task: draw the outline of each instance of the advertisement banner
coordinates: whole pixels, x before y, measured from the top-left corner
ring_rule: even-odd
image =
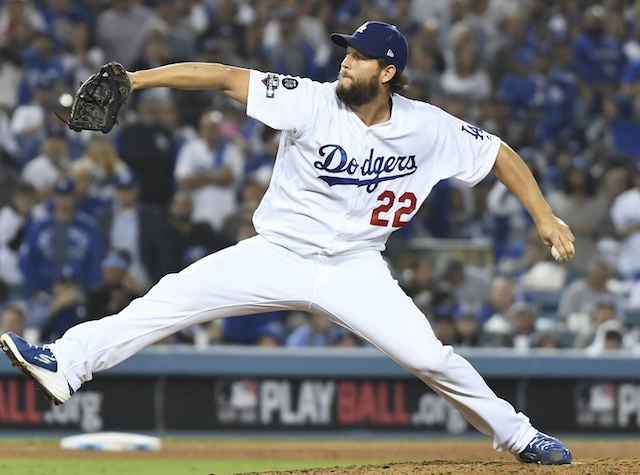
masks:
[[[105,377],[87,384],[63,406],[53,406],[38,392],[31,381],[19,375],[0,378],[0,430],[56,430],[80,432],[113,431],[197,431],[218,430],[285,431],[289,430],[328,431],[344,430],[445,432],[454,435],[475,431],[453,407],[416,378],[374,379],[348,378],[172,377]],[[540,430],[562,433],[637,433],[640,428],[640,383],[636,381],[545,379],[495,379],[487,382],[494,391],[532,419]]]
[[[294,379],[284,378],[272,379],[264,378],[218,379],[212,382],[169,378],[166,387],[166,404],[173,409],[165,415],[166,428],[179,430],[188,428],[207,429],[297,430],[301,429],[320,430],[361,429],[400,430],[435,430],[459,434],[468,430],[468,424],[455,409],[418,380],[396,379]],[[178,402],[184,392],[200,400],[211,411],[197,411]]]
[[[56,406],[46,400],[36,389],[35,383],[25,377],[0,377],[0,430],[54,430],[92,432],[107,430],[152,430],[156,429],[155,390],[155,378],[109,378],[87,384],[64,405]]]
[[[562,432],[592,432],[637,433],[640,428],[640,383],[636,381],[572,380],[541,380],[531,380],[526,387],[527,401],[527,413],[540,430]]]

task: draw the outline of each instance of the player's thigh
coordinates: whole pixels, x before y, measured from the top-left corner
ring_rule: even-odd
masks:
[[[404,292],[390,273],[386,264],[382,258],[371,257],[366,259],[356,259],[343,266],[336,266],[329,270],[330,275],[314,303],[318,305],[320,313],[337,321],[377,347],[405,366],[418,369],[429,361],[437,365],[438,358],[442,357],[443,346],[435,336],[427,318]]]
[[[297,308],[299,301],[308,301],[313,273],[313,268],[294,254],[270,243],[260,237],[254,237],[205,257],[178,273],[165,276],[142,298],[131,303],[132,311],[143,309],[146,314],[159,314],[167,316],[199,313],[203,315],[202,319],[219,318],[290,308]]]

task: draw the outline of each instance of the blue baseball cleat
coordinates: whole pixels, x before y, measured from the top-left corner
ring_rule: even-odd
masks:
[[[565,444],[556,438],[540,432],[538,432],[523,451],[515,455],[519,461],[527,463],[538,463],[542,465],[556,465],[569,464],[572,460],[572,456]]]
[[[66,403],[74,392],[62,372],[58,370],[58,364],[56,358],[46,346],[36,346],[28,343],[13,332],[9,332],[0,336],[0,346],[11,360],[12,364],[36,382],[38,387],[50,401],[57,405]]]

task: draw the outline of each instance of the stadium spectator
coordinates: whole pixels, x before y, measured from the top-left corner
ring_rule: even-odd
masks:
[[[22,54],[24,69],[24,78],[19,92],[18,101],[19,104],[27,104],[31,102],[33,98],[34,89],[39,82],[47,80],[54,84],[65,82],[65,71],[61,60],[58,54],[55,40],[51,32],[43,29],[35,32],[31,41],[31,45],[26,48]]]
[[[514,247],[521,247],[528,233],[532,226],[532,220],[526,211],[518,201],[516,197],[497,179],[486,196],[486,204],[488,212],[493,222],[491,227],[494,250],[494,259],[498,264],[503,258],[512,254]],[[526,162],[535,173],[532,162],[527,160]]]
[[[226,319],[222,322],[221,337],[221,343],[227,344],[248,345],[256,345],[265,335],[270,333],[275,337],[274,326],[281,329],[279,330],[284,333],[285,316],[285,312],[277,311],[237,317]],[[282,332],[278,337],[284,336]],[[285,343],[282,340],[280,344]]]
[[[103,250],[103,243],[98,226],[93,218],[76,210],[73,182],[67,178],[61,178],[56,182],[53,194],[53,207],[51,213],[40,220],[35,222],[28,228],[20,249],[19,265],[24,277],[26,295],[30,297],[41,291],[50,292],[55,274],[59,275],[60,269],[67,264],[73,264],[76,278],[85,291],[94,288],[101,282],[100,261]]]
[[[411,41],[410,48],[412,52],[409,62],[408,74],[410,75],[411,81],[409,85],[409,94],[417,99],[424,100],[429,100],[433,95],[441,93],[440,78],[446,67],[445,59],[440,47],[440,28],[438,23],[435,19],[431,18],[424,21],[416,33]]]
[[[278,347],[283,346],[286,340],[287,334],[285,326],[281,322],[274,321],[260,327],[258,331],[258,337],[256,342],[256,346],[265,347]]]
[[[558,306],[558,316],[565,321],[574,313],[588,313],[597,302],[604,299],[615,299],[615,294],[607,287],[612,276],[612,270],[609,263],[597,255],[592,255],[587,267],[587,273],[585,277],[577,279],[567,285],[563,290],[561,294]]]
[[[127,0],[113,0],[107,9],[98,14],[96,24],[96,43],[104,52],[106,58],[120,62],[127,68],[131,68],[135,59],[144,31],[143,25],[154,15],[151,11],[143,5]]]
[[[640,59],[640,23],[635,20],[631,26],[631,31],[629,35],[623,44],[622,49],[627,62],[627,64],[635,61]]]
[[[228,217],[220,230],[220,234],[225,242],[238,242],[241,240],[255,235],[256,231],[253,222],[253,215],[259,203],[253,201],[249,201],[242,204],[237,211]]]
[[[459,45],[454,52],[453,64],[449,65],[444,72],[441,78],[441,85],[444,93],[454,96],[458,96],[470,101],[480,101],[489,97],[491,92],[491,84],[489,76],[487,72],[480,63],[479,48],[475,43],[466,44],[466,42]]]
[[[11,157],[4,153],[0,145],[0,208],[10,203],[15,188],[20,180],[20,174],[16,169],[12,161]],[[0,144],[3,139],[2,135],[3,123],[2,113],[0,110]]]
[[[481,324],[491,325],[489,322],[493,319],[497,319],[504,318],[507,313],[510,306],[514,303],[516,296],[513,282],[511,278],[503,275],[496,275],[491,282],[490,296],[488,300],[481,308],[477,316]]]
[[[177,62],[177,58],[173,56],[173,53],[170,47],[167,30],[155,24],[153,28],[148,29],[141,45],[141,49],[139,54],[134,61],[131,70],[147,69],[161,65],[170,63]]]
[[[513,111],[511,103],[498,95],[495,94],[484,103],[484,115],[479,122],[483,129],[500,137],[508,143],[513,144],[513,148],[520,149],[525,142],[525,130],[526,124],[513,120]]]
[[[79,22],[90,22],[93,30],[92,19],[93,15],[88,2],[81,2],[70,0],[48,0],[40,7],[46,23],[47,27],[58,44],[65,46],[69,45],[74,39],[73,30],[73,25]]]
[[[116,177],[129,172],[129,166],[120,159],[113,143],[110,138],[101,134],[96,133],[92,134],[87,144],[84,156],[79,159],[79,161],[86,161],[91,164],[96,192],[105,199],[111,199],[115,192],[115,185]]]
[[[235,212],[238,207],[238,187],[241,182],[244,165],[244,158],[237,146],[232,142],[223,138],[221,128],[224,118],[223,112],[218,111],[208,111],[200,117],[199,136],[195,139],[186,143],[181,150],[175,167],[175,177],[179,186],[192,191],[192,196],[194,204],[193,220],[208,222],[215,231],[220,230],[226,218]],[[215,202],[215,206],[210,205]]]
[[[93,169],[91,162],[83,160],[79,160],[72,163],[70,173],[71,178],[74,183],[76,203],[77,210],[94,217],[100,209],[109,206],[111,203],[110,199],[104,198],[95,191]]]
[[[521,259],[516,259],[515,266],[504,265],[504,271],[513,273],[516,285],[516,293],[524,295],[528,293],[540,291],[551,291],[560,292],[564,287],[567,279],[568,271],[564,264],[554,261],[548,248],[541,243],[534,228],[531,228],[528,235],[524,253]]]
[[[350,347],[359,346],[359,343],[355,336],[345,329],[339,326],[328,319],[317,315],[307,314],[302,324],[293,329],[287,338],[285,344],[288,347],[333,347],[337,346]]]
[[[271,27],[273,36],[269,43],[265,42],[265,51],[270,59],[268,68],[271,71],[298,76],[315,78],[318,67],[314,60],[316,56],[313,45],[309,44],[301,32],[301,25],[296,11],[289,8],[282,8],[277,11],[269,24],[264,30],[268,32]]]
[[[102,208],[97,214],[97,218],[106,248],[127,252],[131,259],[131,273],[136,285],[136,291],[142,293],[166,274],[169,268],[169,259],[168,234],[163,210],[159,207],[144,203],[139,200],[140,185],[136,177],[131,173],[125,173],[116,178],[116,191],[112,207]]]
[[[534,54],[530,49],[524,48],[515,53],[513,70],[502,77],[497,85],[496,95],[501,99],[506,101],[510,104],[515,116],[520,120],[526,120],[532,105],[536,90],[536,81],[532,71],[532,63],[534,59]]]
[[[455,345],[459,347],[481,347],[484,343],[484,338],[482,324],[480,321],[476,312],[468,312],[464,311],[455,318],[456,340]]]
[[[0,37],[9,39],[16,29],[19,29],[19,24],[24,23],[31,30],[40,30],[44,28],[46,24],[44,17],[41,11],[29,2],[22,0],[10,0],[3,3],[0,13]]]
[[[129,273],[130,264],[128,256],[122,252],[111,250],[102,261],[101,265],[102,275],[102,282],[99,287],[89,292],[86,299],[86,319],[91,320],[97,319],[117,313],[129,304],[133,299],[139,295],[135,288],[135,284]]]
[[[19,250],[27,229],[32,220],[32,211],[36,201],[36,190],[29,182],[21,181],[16,185],[11,202],[0,209],[0,281],[6,284],[16,292],[19,293],[24,280],[23,274],[19,266]]]
[[[511,13],[501,20],[499,28],[502,33],[499,38],[497,47],[495,52],[489,60],[489,72],[493,84],[497,85],[501,79],[516,69],[517,53],[532,48],[527,19],[525,12],[520,9]]]
[[[538,334],[536,330],[536,321],[539,315],[539,311],[535,305],[522,301],[512,303],[508,311],[502,328],[495,326],[492,333],[487,332],[487,346],[491,346],[512,347],[518,349],[527,349],[535,346],[538,339]]]
[[[44,203],[49,197],[58,179],[62,178],[67,175],[70,162],[66,153],[66,133],[61,125],[51,126],[47,130],[45,139],[42,143],[40,155],[34,158],[26,165],[21,174],[22,179],[32,184],[37,191],[38,203]]]
[[[458,341],[458,336],[457,334],[455,320],[453,316],[446,314],[440,314],[430,319],[433,330],[437,338],[445,345],[455,345]]]
[[[452,258],[447,263],[438,282],[439,291],[443,291],[448,292],[454,295],[456,300],[465,311],[472,312],[479,311],[489,298],[491,282],[491,278],[487,271],[476,266],[465,262],[457,258]]]
[[[226,241],[205,222],[197,222],[192,219],[193,203],[190,192],[183,190],[178,190],[173,197],[169,212],[168,239],[170,262],[170,271],[178,273],[185,265],[185,258],[187,251],[196,247],[202,247],[205,255],[219,250],[233,243]]]
[[[582,22],[583,32],[575,37],[573,43],[573,55],[574,69],[586,83],[596,88],[596,92],[604,93],[617,83],[624,61],[622,46],[617,39],[607,34],[605,29],[607,21],[607,11],[600,5],[588,5],[585,10]]]
[[[535,143],[542,147],[555,142],[562,136],[569,135],[575,132],[576,112],[577,114],[578,87],[575,75],[570,66],[571,51],[570,46],[567,42],[558,42],[551,47],[538,51],[533,60],[533,74],[536,84],[535,92],[531,100],[531,106],[535,113],[533,126],[537,129]]]
[[[599,325],[596,329],[593,342],[585,349],[587,355],[596,356],[608,353],[608,352],[625,350],[629,346],[625,340],[627,340],[627,329],[619,320],[607,320]]]
[[[627,99],[632,99],[640,95],[640,56],[638,58],[628,61],[622,71],[620,81],[620,91]]]
[[[611,217],[620,245],[618,254],[617,271],[623,276],[627,278],[633,278],[637,277],[640,270],[640,167],[634,167],[633,172],[633,186],[628,190],[620,194],[614,201],[610,209]]]
[[[107,61],[103,50],[93,43],[93,27],[91,18],[85,18],[72,21],[68,26],[67,40],[65,43],[65,49],[61,54],[61,60],[70,84],[75,85],[80,84],[93,74]]]
[[[158,0],[154,2],[153,14],[155,15],[143,26],[147,34],[153,31],[158,31],[163,35],[171,56],[175,61],[189,61],[195,59],[196,51],[196,44],[197,36],[191,27],[187,18],[181,8],[180,2],[173,0]]]
[[[137,120],[122,127],[116,140],[120,157],[137,177],[140,189],[140,201],[166,209],[171,200],[172,195],[175,189],[173,176],[175,161],[175,146],[172,133],[162,121],[162,107],[169,93],[166,89],[156,89],[142,92],[138,97],[137,108],[138,115]]]
[[[589,312],[582,314],[574,321],[567,322],[567,326],[575,335],[573,346],[577,348],[586,348],[593,344],[596,336],[597,330],[603,322],[614,320],[621,320],[618,309],[618,304],[615,298],[603,298],[594,302]]]
[[[65,263],[53,274],[51,290],[39,293],[35,298],[31,299],[29,326],[38,329],[40,341],[53,341],[63,335],[66,330],[83,320],[86,314],[84,306],[86,295],[80,280],[80,271],[76,265],[71,263]]]
[[[35,157],[39,154],[42,143],[47,135],[47,113],[55,97],[54,84],[49,78],[42,78],[34,85],[33,100],[26,104],[19,104],[13,111],[10,122],[9,131],[15,143],[12,148],[14,162],[20,171]]]
[[[0,315],[0,332],[5,333],[11,331],[20,335],[24,334],[26,326],[27,314],[28,310],[24,302],[14,301],[4,306]]]
[[[585,274],[590,260],[598,251],[598,243],[602,237],[613,235],[613,226],[611,222],[609,211],[609,203],[604,197],[597,193],[596,181],[591,172],[590,165],[583,159],[578,158],[573,160],[572,166],[565,170],[562,179],[563,185],[562,189],[548,194],[548,201],[553,210],[558,213],[571,228],[576,238],[575,246],[576,250],[575,256],[567,265],[571,271]]]
[[[404,283],[402,285],[404,290],[413,300],[417,306],[424,310],[428,316],[433,303],[435,293],[437,292],[437,282],[435,272],[433,259],[425,254],[421,255],[416,255],[412,262],[412,266],[404,271],[402,275]]]

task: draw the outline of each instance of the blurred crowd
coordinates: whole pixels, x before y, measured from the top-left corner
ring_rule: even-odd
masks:
[[[409,251],[412,237],[490,241],[492,264],[481,267],[457,256],[426,252],[387,253],[389,264],[402,286],[424,311],[442,342],[456,346],[532,348],[580,348],[593,355],[616,349],[637,351],[640,329],[640,21],[639,0],[520,0],[6,0],[0,2],[0,285],[1,331],[31,332],[40,341],[52,341],[77,322],[116,313],[169,272],[177,272],[207,254],[255,234],[250,217],[268,186],[280,133],[246,117],[243,108],[212,91],[147,90],[134,93],[120,114],[120,122],[109,135],[70,131],[64,123],[75,89],[104,63],[115,59],[132,71],[180,61],[215,62],[330,81],[336,79],[344,51],[329,41],[331,31],[350,33],[370,18],[394,23],[410,41],[407,96],[433,104],[502,138],[522,156],[536,177],[555,213],[570,225],[576,237],[576,257],[567,264],[556,263],[540,240],[531,219],[513,195],[491,176],[472,189],[452,179],[439,183],[412,222],[393,235],[388,248]],[[273,312],[190,329],[161,342],[167,344],[232,344],[278,346],[363,346],[363,342],[334,324],[301,312]]]

